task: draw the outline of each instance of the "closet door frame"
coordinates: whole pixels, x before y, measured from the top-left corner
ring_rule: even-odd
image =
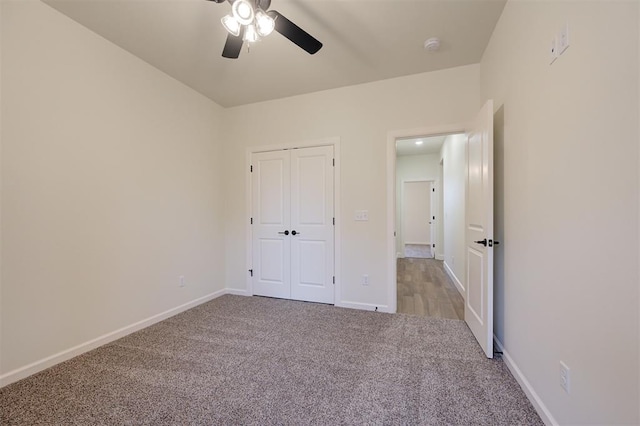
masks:
[[[334,168],[334,215],[335,219],[334,234],[334,272],[335,276],[334,301],[334,306],[342,306],[341,255],[340,245],[341,239],[340,194],[340,137],[330,138],[285,144],[254,146],[246,148],[245,153],[245,233],[246,259],[246,292],[234,291],[235,294],[245,294],[250,297],[254,295],[252,275],[253,263],[252,245],[253,244],[251,218],[252,210],[251,162],[253,153],[285,150],[289,149],[327,146],[333,146],[335,163]]]

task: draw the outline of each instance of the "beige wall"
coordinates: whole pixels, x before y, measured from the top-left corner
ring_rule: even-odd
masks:
[[[2,196],[2,303],[1,310],[2,344],[0,375],[224,288],[224,259],[220,191],[220,160],[218,138],[220,108],[214,103],[91,32],[40,2],[2,2],[2,133],[1,186]],[[185,275],[187,287],[178,288],[178,276]]]
[[[460,286],[466,289],[465,278],[466,230],[465,219],[465,206],[466,194],[465,190],[466,180],[466,137],[462,134],[448,136],[445,140],[442,149],[444,179],[443,186],[444,242],[444,260],[445,266],[455,277],[459,284],[457,289],[461,290]]]
[[[227,256],[226,281],[230,288],[245,289],[247,272],[245,235],[248,216],[245,210],[246,160],[246,149],[250,147],[293,143],[332,137],[340,137],[341,164],[340,209],[338,213],[342,234],[338,242],[342,255],[341,261],[342,291],[335,299],[340,303],[349,302],[361,307],[386,306],[388,302],[387,257],[386,169],[387,137],[389,131],[464,122],[472,118],[480,106],[479,85],[479,65],[458,68],[383,81],[228,109],[224,111],[224,148],[226,187],[225,197],[226,215],[225,223]],[[369,210],[369,222],[354,222],[355,210]],[[369,287],[360,286],[361,274],[369,274]]]
[[[505,8],[481,62],[483,98],[495,99],[497,138],[499,208],[496,214],[503,243],[496,251],[503,251],[502,274],[496,272],[496,333],[513,363],[517,365],[548,412],[560,424],[639,424],[638,339],[638,188],[638,2],[538,2],[510,1]],[[568,21],[570,28],[570,48],[550,67],[547,51],[552,36]],[[559,385],[559,363],[562,359],[571,369],[571,392],[568,396]]]

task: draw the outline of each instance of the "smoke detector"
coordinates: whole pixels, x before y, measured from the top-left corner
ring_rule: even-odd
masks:
[[[441,43],[440,39],[436,37],[435,37],[427,39],[424,43],[424,49],[430,52],[434,52],[439,50]]]

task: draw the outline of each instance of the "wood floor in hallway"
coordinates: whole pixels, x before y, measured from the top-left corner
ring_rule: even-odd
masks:
[[[464,300],[443,268],[443,262],[435,259],[405,258],[398,258],[397,263],[397,290],[398,301],[397,312],[431,317],[464,320]]]

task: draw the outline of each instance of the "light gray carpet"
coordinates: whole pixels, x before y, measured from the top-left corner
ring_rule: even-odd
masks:
[[[358,311],[307,303],[254,297],[224,296],[0,390],[0,424],[5,425],[107,425],[314,424],[540,425],[541,421],[502,361],[486,359],[463,321]]]

